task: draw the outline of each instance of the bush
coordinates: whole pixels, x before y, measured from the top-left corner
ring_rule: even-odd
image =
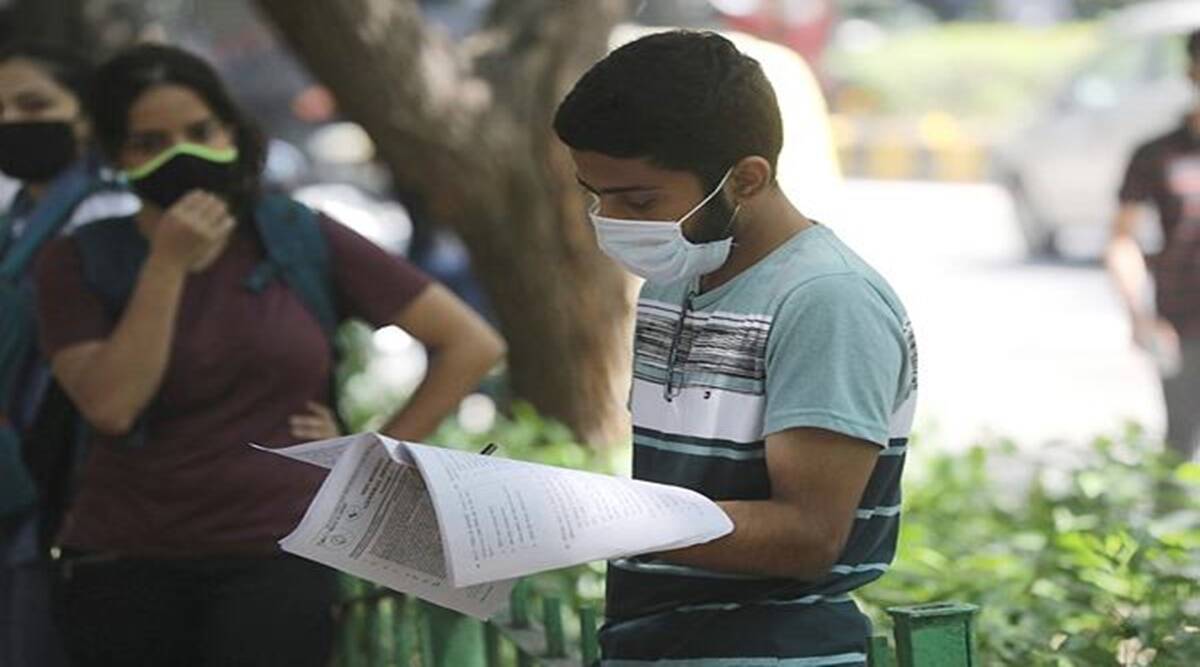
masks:
[[[981,607],[977,628],[981,664],[1034,666],[1153,665],[1200,666],[1200,505],[1200,464],[1172,465],[1156,455],[1162,446],[1133,426],[1118,437],[1098,439],[1082,463],[1033,464],[1010,443],[990,443],[962,453],[937,453],[915,437],[905,485],[904,514],[898,555],[892,571],[856,596],[881,633],[889,626],[886,607],[938,601],[970,602]],[[490,441],[501,443],[500,456],[611,474],[628,469],[628,449],[599,450],[579,445],[565,426],[539,417],[529,405],[517,404],[486,433],[473,433],[449,421],[431,441],[448,446],[476,451]],[[603,562],[535,576],[535,589],[560,595],[570,608],[603,600]],[[373,413],[389,410],[401,398],[362,391],[373,400],[348,401],[353,421],[363,426]],[[1041,451],[1044,458],[1062,460],[1079,448]],[[346,366],[364,366],[358,357]]]
[[[1172,466],[1153,454],[1162,448],[1134,426],[1119,438],[1096,440],[1090,459],[1071,470],[1039,468],[1028,488],[1014,492],[996,481],[996,472],[1013,463],[1013,446],[977,447],[963,455],[914,453],[920,464],[907,479],[901,542],[894,570],[858,595],[864,609],[880,623],[888,606],[951,600],[980,604],[977,632],[983,664],[1028,665],[1200,665],[1200,511],[1200,465]]]
[[[1020,469],[1028,464],[1011,443],[994,443],[957,454],[926,452],[916,438],[905,488],[905,510],[898,555],[892,572],[857,594],[860,602],[881,632],[889,626],[886,607],[938,601],[964,601],[981,606],[977,627],[981,664],[1035,666],[1149,665],[1200,666],[1200,490],[1200,465],[1173,466],[1155,455],[1162,447],[1134,426],[1121,437],[1098,439],[1083,463]],[[539,418],[529,406],[520,406],[487,434],[469,434],[451,423],[438,434],[440,443],[474,449],[492,440],[503,443],[503,453],[509,457],[608,473],[620,469],[628,450],[601,452],[578,445],[564,426]],[[535,577],[538,590],[556,592],[573,606],[599,602],[603,595],[603,564],[595,563]],[[1045,457],[1063,460],[1052,450]]]

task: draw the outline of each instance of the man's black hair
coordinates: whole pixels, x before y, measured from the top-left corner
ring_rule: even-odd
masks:
[[[782,144],[782,121],[774,91],[757,61],[741,53],[729,40],[712,32],[672,31],[649,35],[619,48],[594,65],[576,84],[558,108],[553,127],[562,141],[572,148],[620,158],[645,158],[658,167],[693,172],[707,189],[715,186],[729,168],[748,155],[766,158],[774,171]]]

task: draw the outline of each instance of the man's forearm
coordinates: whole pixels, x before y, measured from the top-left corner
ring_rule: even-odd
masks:
[[[839,556],[844,545],[838,535],[843,534],[826,518],[807,516],[798,508],[782,501],[766,500],[762,501],[726,501],[718,503],[734,523],[733,533],[708,543],[658,554],[659,558],[672,563],[716,571],[765,576],[817,580],[827,575]]]
[[[1121,299],[1132,318],[1145,317],[1149,306],[1145,301],[1149,283],[1149,277],[1144,258],[1139,247],[1132,238],[1124,237],[1112,240],[1106,252],[1106,265],[1114,281]]]

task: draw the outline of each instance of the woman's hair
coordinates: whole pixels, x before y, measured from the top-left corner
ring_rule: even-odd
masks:
[[[115,160],[128,138],[130,110],[139,98],[150,89],[159,85],[178,85],[193,91],[205,102],[219,119],[232,129],[238,153],[238,175],[232,196],[234,207],[245,210],[252,206],[260,191],[261,174],[265,163],[266,145],[262,134],[256,124],[247,117],[236,104],[213,67],[196,55],[174,47],[147,44],[132,47],[119,53],[100,66],[95,75],[94,87],[88,106],[93,122],[96,139],[109,158]]]
[[[40,68],[52,79],[75,96],[82,107],[86,104],[91,94],[94,66],[84,54],[65,46],[35,42],[16,42],[0,48],[0,63],[18,59],[30,61]]]

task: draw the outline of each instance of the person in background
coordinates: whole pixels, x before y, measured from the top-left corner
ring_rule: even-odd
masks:
[[[1167,417],[1167,447],[1181,461],[1195,460],[1200,442],[1200,108],[1188,113],[1177,128],[1138,147],[1132,155],[1119,190],[1119,207],[1105,262],[1129,314],[1134,343],[1154,357],[1159,369]],[[1136,232],[1148,204],[1156,209],[1164,243],[1157,257],[1147,258],[1138,243]],[[1200,30],[1191,34],[1186,41],[1190,79],[1200,86]]]
[[[47,248],[38,266],[40,332],[55,375],[91,427],[88,455],[73,506],[62,531],[57,606],[72,656],[80,667],[108,665],[277,665],[325,667],[331,651],[334,571],[280,552],[277,541],[295,528],[325,471],[254,450],[247,443],[281,446],[333,435],[332,346],[312,294],[327,286],[339,322],[353,317],[376,327],[399,325],[430,349],[431,362],[424,381],[382,431],[398,439],[419,440],[428,435],[502,356],[505,345],[493,330],[446,289],[348,229],[259,187],[264,143],[207,62],[177,48],[145,45],[120,53],[98,69],[92,107],[96,137],[109,158],[126,174],[143,205],[132,217],[98,223],[85,234],[58,240]],[[300,243],[288,261],[280,261],[280,244]],[[312,271],[318,254],[327,261],[326,271]],[[123,268],[129,273],[125,283],[110,276]]]
[[[605,625],[600,634],[603,662],[612,665],[865,665],[870,624],[849,594],[884,574],[894,557],[900,517],[900,483],[917,394],[916,347],[910,323],[901,302],[885,281],[825,226],[805,217],[782,191],[775,171],[783,140],[779,106],[760,65],[715,33],[676,31],[645,36],[614,51],[584,74],[556,111],[555,130],[570,150],[580,183],[592,197],[591,217],[601,250],[645,281],[637,303],[632,395],[634,478],[691,488],[717,501],[734,523],[733,533],[704,545],[609,562]]]
[[[50,564],[38,529],[49,513],[21,451],[36,445],[38,415],[51,400],[50,368],[35,344],[33,265],[38,252],[52,239],[94,219],[129,213],[136,209],[136,199],[116,186],[90,147],[90,125],[83,108],[93,68],[85,57],[65,47],[34,43],[10,45],[0,50],[0,171],[17,186],[0,215],[0,530],[0,667],[54,667],[64,662],[61,644],[50,615]]]

